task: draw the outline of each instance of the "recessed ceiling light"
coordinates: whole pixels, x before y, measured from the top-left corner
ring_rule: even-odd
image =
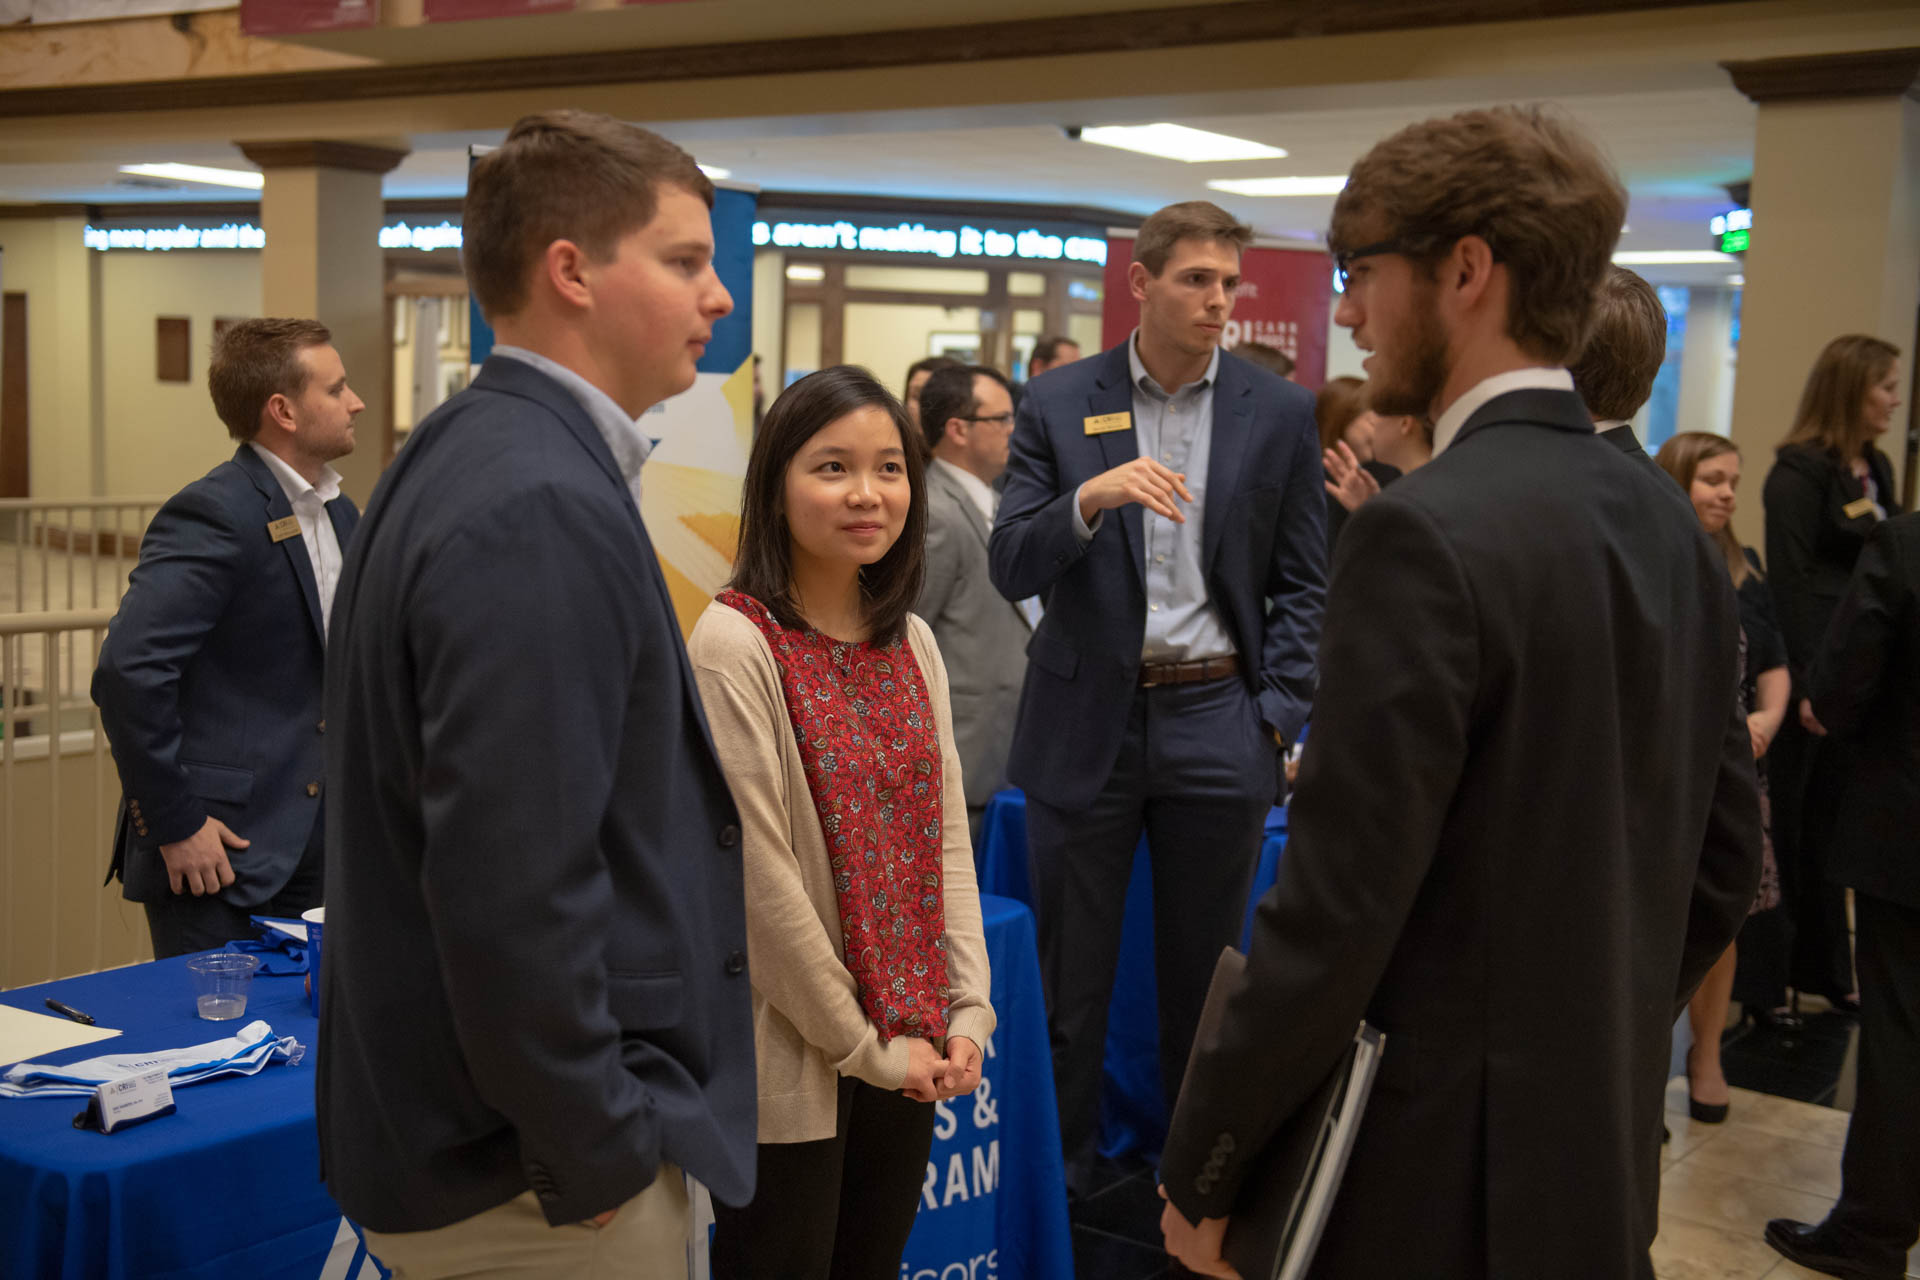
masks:
[[[1137,126],[1100,126],[1083,128],[1078,135],[1081,141],[1189,163],[1285,158],[1286,150],[1247,140],[1170,123],[1156,123]]]
[[[175,163],[120,165],[120,172],[135,175],[222,186],[258,190],[264,187],[264,173],[253,171],[235,170]]]
[[[1626,266],[1648,265],[1733,265],[1739,261],[1734,256],[1707,250],[1683,251],[1635,251],[1616,253],[1612,259],[1615,264]]]
[[[785,275],[788,280],[803,282],[818,282],[824,280],[825,272],[823,266],[810,264],[790,264],[785,269]]]
[[[705,176],[712,180],[723,180],[731,177],[731,170],[723,167],[706,164],[698,164],[698,167]]]
[[[1292,197],[1336,195],[1343,189],[1347,181],[1346,175],[1261,178],[1253,179],[1224,179],[1210,180],[1206,185],[1210,188],[1238,195],[1253,197]]]

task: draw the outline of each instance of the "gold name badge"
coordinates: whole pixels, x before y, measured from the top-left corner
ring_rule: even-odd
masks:
[[[1863,497],[1845,505],[1842,513],[1849,519],[1855,519],[1873,512],[1875,504],[1870,497]]]
[[[1092,436],[1128,430],[1132,428],[1130,411],[1110,414],[1086,417],[1083,421],[1085,435]]]
[[[273,542],[278,543],[301,535],[301,530],[297,517],[289,516],[272,521],[266,526]]]

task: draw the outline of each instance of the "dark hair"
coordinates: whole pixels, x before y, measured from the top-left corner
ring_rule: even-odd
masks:
[[[275,394],[297,397],[304,389],[309,373],[298,354],[305,349],[330,343],[330,329],[314,320],[295,318],[262,318],[237,321],[215,337],[208,365],[208,385],[216,413],[234,440],[250,441],[257,435],[266,404]]]
[[[1864,417],[1865,398],[1873,383],[1885,378],[1900,356],[1900,347],[1870,335],[1851,334],[1832,339],[1821,352],[1806,380],[1792,428],[1780,446],[1811,445],[1848,460],[1863,454],[1876,435]]]
[[[963,363],[952,357],[942,355],[925,357],[913,362],[909,367],[902,385],[901,398],[903,402],[910,394],[913,377],[922,372],[931,373],[943,368],[958,368],[965,367]]]
[[[1290,378],[1297,366],[1295,360],[1279,349],[1261,342],[1247,341],[1238,344],[1231,348],[1232,354],[1283,377]]]
[[[913,433],[902,404],[864,368],[839,364],[808,375],[785,389],[772,403],[753,442],[743,487],[738,549],[728,585],[762,602],[782,625],[795,629],[807,625],[792,601],[791,532],[783,510],[787,469],[806,442],[828,425],[859,409],[877,406],[888,413],[900,435],[910,488],[910,505],[900,537],[878,563],[861,567],[859,580],[872,642],[883,643],[902,635],[905,619],[921,593],[925,572],[924,545],[927,518],[923,450]]]
[[[1072,337],[1063,335],[1045,335],[1035,340],[1028,362],[1029,371],[1035,361],[1053,368],[1062,346],[1071,346],[1077,349],[1079,345]]]
[[[473,295],[485,316],[512,315],[525,306],[532,267],[554,241],[571,240],[595,261],[609,261],[623,237],[654,219],[661,185],[678,187],[713,206],[715,189],[687,152],[651,131],[600,114],[575,110],[559,110],[521,117],[501,147],[479,158],[470,172],[463,210],[462,264]]]
[[[1511,339],[1531,356],[1562,364],[1582,349],[1593,311],[1594,295],[1617,242],[1628,204],[1624,187],[1596,146],[1562,114],[1539,107],[1501,106],[1410,125],[1374,146],[1354,167],[1334,206],[1328,244],[1334,252],[1357,249],[1376,237],[1395,240],[1404,254],[1432,271],[1463,237],[1480,236],[1509,272],[1508,324]]]
[[[1328,380],[1317,394],[1314,412],[1322,449],[1332,449],[1344,436],[1345,431],[1367,408],[1364,380],[1351,376],[1340,376]]]
[[[964,418],[978,413],[980,407],[976,389],[976,378],[983,377],[991,379],[1010,392],[1011,388],[1005,376],[991,367],[979,365],[969,366],[957,364],[935,370],[923,386],[920,397],[920,421],[927,448],[930,452],[944,439],[946,421],[956,417]]]
[[[1149,216],[1141,226],[1134,239],[1132,260],[1143,264],[1152,276],[1159,277],[1178,242],[1189,239],[1230,244],[1238,255],[1251,245],[1254,235],[1251,227],[1241,223],[1224,209],[1207,201],[1189,201],[1166,206]]]
[[[1667,316],[1654,288],[1637,273],[1610,264],[1597,293],[1593,319],[1585,347],[1570,368],[1576,389],[1594,418],[1604,420],[1629,420],[1646,403],[1666,354]]]

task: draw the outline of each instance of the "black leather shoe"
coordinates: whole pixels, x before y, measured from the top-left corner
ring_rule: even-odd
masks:
[[[1756,1027],[1788,1033],[1804,1031],[1805,1021],[1801,1015],[1787,1007],[1771,1010],[1748,1007],[1743,1009],[1742,1022],[1751,1021]]]
[[[1875,1265],[1847,1252],[1825,1224],[1813,1225],[1789,1219],[1780,1218],[1769,1221],[1764,1232],[1765,1241],[1787,1259],[1805,1268],[1849,1280],[1902,1280],[1905,1260],[1889,1265]]]

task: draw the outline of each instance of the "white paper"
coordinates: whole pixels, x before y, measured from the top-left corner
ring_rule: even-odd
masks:
[[[0,1065],[8,1065],[41,1055],[118,1036],[121,1032],[114,1029],[81,1024],[64,1017],[37,1013],[0,1003]]]
[[[305,923],[288,921],[284,922],[276,920],[265,920],[261,922],[268,927],[288,935],[303,943],[308,941],[308,931]]]

